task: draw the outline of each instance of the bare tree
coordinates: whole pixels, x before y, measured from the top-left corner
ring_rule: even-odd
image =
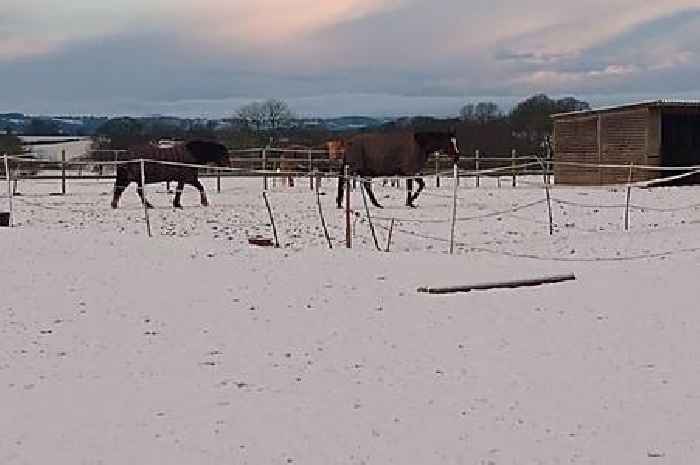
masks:
[[[476,105],[475,110],[475,117],[479,122],[483,123],[497,119],[503,116],[503,115],[497,104],[490,102],[481,102]]]
[[[264,127],[266,119],[266,110],[261,102],[253,102],[242,107],[238,110],[237,115],[249,128],[253,128],[257,131],[260,131]]]
[[[467,121],[485,123],[503,117],[503,114],[498,105],[492,102],[480,102],[477,104],[470,103],[463,106],[460,110],[460,117],[463,121]]]
[[[268,125],[273,130],[279,129],[280,127],[288,125],[294,118],[293,114],[287,103],[281,100],[273,99],[269,99],[262,104]]]
[[[460,110],[460,118],[464,121],[472,121],[476,119],[475,116],[475,105],[473,104],[465,104]]]
[[[269,99],[263,102],[257,101],[246,105],[240,108],[237,113],[237,117],[244,122],[248,127],[259,131],[263,129],[267,129],[276,130],[287,125],[295,118],[287,103],[281,100],[273,99]]]

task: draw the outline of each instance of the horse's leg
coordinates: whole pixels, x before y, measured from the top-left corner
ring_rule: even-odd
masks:
[[[197,188],[200,194],[200,199],[202,207],[203,206],[207,206],[209,205],[205,190],[203,186],[199,180],[196,177],[192,183],[192,185],[196,188]]]
[[[414,195],[411,197],[410,201],[409,206],[414,207],[415,207],[414,203],[424,188],[425,187],[425,183],[423,179],[421,178],[415,178],[416,181],[418,185],[418,188]]]
[[[124,191],[130,183],[128,179],[128,174],[123,167],[119,166],[117,169],[117,173],[115,181],[113,198],[110,206],[114,209],[118,208],[118,203],[121,196]]]
[[[173,207],[176,208],[182,208],[181,201],[181,196],[184,188],[184,184],[185,184],[183,180],[178,180],[178,184],[177,184],[175,196],[173,202]]]
[[[381,208],[385,208],[380,204],[378,203],[372,190],[372,188],[371,181],[363,181],[363,184],[366,191],[372,204],[376,207]]]
[[[406,179],[406,187],[407,191],[406,206],[412,207],[413,195],[412,196],[413,186],[413,180],[409,178],[410,179]]]

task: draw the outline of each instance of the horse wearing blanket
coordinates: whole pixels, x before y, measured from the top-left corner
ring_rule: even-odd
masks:
[[[154,145],[148,145],[135,148],[129,150],[129,158],[134,159],[141,159],[198,165],[214,164],[218,166],[225,166],[228,162],[228,151],[225,146],[219,143],[199,140],[195,140],[167,148],[160,148]],[[174,208],[181,208],[181,197],[185,183],[199,189],[202,206],[207,206],[208,202],[204,188],[198,179],[198,168],[189,166],[155,163],[146,161],[144,164],[145,184],[174,181],[178,183],[173,203]],[[144,199],[141,178],[141,165],[138,161],[118,165],[113,197],[111,206],[116,209],[121,195],[131,182],[136,182],[138,194],[148,209],[154,207]]]

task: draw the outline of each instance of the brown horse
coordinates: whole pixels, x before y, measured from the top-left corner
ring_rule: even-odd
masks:
[[[454,132],[423,132],[404,131],[393,133],[363,134],[354,137],[348,141],[343,160],[343,169],[339,178],[337,202],[338,208],[342,208],[344,183],[343,172],[346,164],[350,175],[360,175],[364,178],[386,176],[408,176],[414,178],[406,180],[407,192],[406,206],[415,207],[414,203],[423,189],[425,184],[420,174],[430,154],[437,152],[444,152],[456,159],[459,153]],[[373,205],[379,208],[383,208],[377,201],[372,191],[370,180],[364,179],[363,184]],[[418,190],[413,194],[412,189],[413,179],[418,183]]]
[[[162,148],[151,144],[133,148],[129,150],[129,158],[136,159],[140,158],[154,160],[198,165],[213,164],[220,166],[226,165],[228,161],[228,151],[224,145],[215,142],[194,140],[183,144],[179,144],[169,148]],[[208,202],[204,188],[198,179],[198,168],[187,166],[151,163],[144,163],[145,184],[173,181],[178,181],[176,194],[172,205],[177,208],[182,208],[180,201],[185,184],[190,184],[199,190],[202,205],[207,206]],[[151,204],[145,201],[142,188],[140,163],[135,163],[118,164],[113,197],[111,206],[116,209],[121,195],[131,182],[135,182],[138,187],[137,191],[142,201],[149,208],[153,208]]]

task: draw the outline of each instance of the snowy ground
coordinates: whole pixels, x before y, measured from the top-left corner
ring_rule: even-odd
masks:
[[[335,248],[328,251],[308,181],[300,179],[294,189],[276,186],[270,195],[283,249],[250,247],[248,236],[272,237],[258,179],[225,179],[221,195],[207,179],[211,207],[199,208],[196,190],[185,191],[182,211],[173,210],[163,185],[149,187],[153,238],[148,240],[134,185],[124,194],[120,210],[109,209],[110,183],[69,181],[67,197],[48,195],[61,189],[58,181],[21,181],[15,204],[17,228],[0,228],[3,257],[0,348],[0,464],[428,464],[692,464],[700,450],[700,367],[694,358],[700,347],[697,279],[700,230],[700,188],[664,188],[632,191],[631,232],[623,231],[625,189],[554,188],[555,236],[549,237],[543,188],[524,184],[514,189],[487,179],[478,191],[465,179],[460,189],[457,255],[448,256],[451,207],[449,179],[437,190],[432,179],[417,211],[402,207],[404,190],[376,186],[385,210],[373,210],[381,244],[385,245],[389,217],[397,219],[391,254],[376,252],[363,214],[355,222],[354,250],[344,250],[344,215],[334,208],[334,184],[328,180],[322,201]],[[577,281],[535,288],[437,296],[418,294],[415,288],[562,273],[576,272]],[[362,207],[360,191],[353,193],[353,207]]]

